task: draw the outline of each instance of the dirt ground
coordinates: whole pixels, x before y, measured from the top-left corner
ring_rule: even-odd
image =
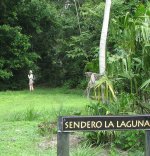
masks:
[[[52,137],[48,139],[49,138],[45,138],[45,140],[43,142],[39,143],[39,147],[43,149],[53,148],[57,148],[57,135],[53,135]],[[69,144],[70,148],[74,148],[81,142],[82,138],[79,136],[75,134],[71,134],[69,137]]]
[[[39,148],[43,149],[44,150],[51,148],[55,148],[56,150],[57,146],[57,136],[56,134],[54,135],[50,138],[48,139],[49,138],[45,138],[43,142],[39,143]],[[81,136],[73,133],[73,135],[72,133],[69,137],[70,148],[75,148],[80,144],[83,139]],[[96,156],[110,156],[110,152],[109,149],[105,148],[100,148],[100,153]],[[124,151],[121,151],[116,149],[120,155],[118,156],[128,156],[128,153]]]

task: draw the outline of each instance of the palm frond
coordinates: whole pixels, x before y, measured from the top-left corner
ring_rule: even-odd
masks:
[[[141,86],[140,89],[147,88],[148,87],[150,83],[150,79],[146,80]]]

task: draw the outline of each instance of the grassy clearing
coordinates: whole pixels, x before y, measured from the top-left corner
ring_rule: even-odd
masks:
[[[26,155],[32,151],[35,147],[34,142],[36,142],[39,137],[35,131],[36,123],[24,122],[19,122],[21,123],[15,122],[8,122],[6,123],[1,123],[0,130],[0,147],[1,155],[5,156],[10,155]]]
[[[47,155],[56,156],[56,149],[49,148],[45,149],[38,146],[45,138],[39,133],[38,124],[44,121],[51,121],[56,120],[58,115],[69,115],[77,113],[84,108],[88,101],[83,95],[82,91],[78,90],[69,90],[62,88],[55,89],[37,89],[33,92],[29,92],[28,90],[22,91],[12,91],[0,92],[0,150],[0,155],[3,156],[34,156]]]
[[[75,111],[79,109],[84,107],[88,102],[86,98],[83,97],[83,95],[82,91],[75,90],[57,89],[38,89],[33,92],[30,93],[29,91],[15,91],[17,92],[10,91],[4,92],[0,92],[0,121],[4,120],[8,117],[15,113],[14,112],[19,115],[20,113],[21,115],[26,111],[28,111],[33,109],[40,114],[39,115],[39,116],[43,113],[47,112],[47,114],[51,112],[55,112],[59,110],[59,113],[64,108],[66,109],[73,108],[71,109],[76,108]]]
[[[46,150],[39,147],[40,141],[41,143],[44,138],[40,135],[39,135],[37,127],[37,122],[26,122],[20,121],[22,122],[9,122],[1,123],[0,130],[0,155],[3,156],[33,156],[48,155],[53,152],[54,152],[54,149],[48,149]],[[51,156],[53,156],[52,154]],[[56,153],[56,150],[55,151]]]
[[[0,152],[0,156],[56,156],[56,146],[52,148],[48,146],[52,138],[57,131],[49,130],[49,121],[55,121],[56,123],[58,115],[77,115],[81,113],[79,112],[85,113],[85,106],[90,102],[83,96],[83,92],[79,90],[69,90],[62,88],[55,89],[37,89],[31,93],[27,90],[23,91],[12,91],[0,92]],[[122,151],[118,151],[115,149],[105,149],[100,147],[98,148],[92,148],[88,146],[80,146],[80,145],[75,148],[71,148],[71,156],[132,156],[142,156],[145,154],[139,151],[122,153]],[[43,121],[46,122],[44,130],[39,128],[39,124],[43,123]],[[47,144],[41,146],[46,140]],[[48,135],[42,135],[43,133]]]

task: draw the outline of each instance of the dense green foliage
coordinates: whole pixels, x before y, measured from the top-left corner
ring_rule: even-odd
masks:
[[[70,0],[68,4],[66,0],[1,0],[0,5],[0,90],[6,90],[10,89],[15,90],[27,88],[28,80],[27,74],[30,68],[34,71],[36,79],[36,84],[40,84],[48,86],[56,86],[63,85],[72,88],[78,87],[85,89],[86,86],[84,72],[89,71],[98,73],[99,69],[98,50],[99,52],[99,43],[105,4],[105,0]],[[150,2],[147,0],[112,0],[110,19],[107,43],[107,61],[106,75],[100,79],[95,87],[95,91],[96,103],[88,104],[88,115],[105,115],[150,113],[150,108],[149,104],[150,98],[150,49]],[[143,132],[128,132],[124,133],[104,132],[98,132],[86,134],[91,143],[97,145],[102,143],[115,142],[113,143],[123,149],[127,149],[133,146],[136,147],[143,146],[143,140],[139,141],[143,136]],[[29,110],[27,114],[18,114],[14,117],[16,121],[38,118],[37,112],[33,110]],[[105,100],[101,104],[102,86],[106,88],[103,93]],[[25,99],[16,106],[22,107],[21,104],[25,105]],[[16,109],[13,103],[10,108]],[[60,103],[64,101],[56,98]],[[71,114],[80,113],[81,112],[71,112]],[[36,105],[41,105],[41,103],[36,103]],[[67,94],[63,97],[68,98]],[[72,101],[68,101],[73,105]],[[122,144],[122,139],[125,144]],[[49,98],[47,100],[52,101]]]
[[[34,66],[34,62],[37,58],[39,56],[35,53],[29,51],[30,46],[31,46],[29,42],[29,37],[21,33],[21,28],[17,27],[11,27],[8,25],[4,25],[0,26],[0,35],[1,33],[0,42],[0,51],[1,55],[0,60],[0,80],[1,89],[3,89],[7,87],[12,89],[23,88],[26,84],[26,80],[22,78],[26,76],[27,68],[32,67]]]
[[[13,1],[5,1],[1,1],[2,5],[1,6],[2,13],[0,17],[0,24],[2,28],[0,36],[1,44],[1,57],[4,62],[8,62],[7,57],[11,57],[10,51],[14,52],[15,48],[15,53],[14,58],[21,61],[15,62],[15,66],[4,65],[0,68],[4,74],[0,77],[6,78],[4,83],[8,85],[3,89],[8,89],[10,88],[15,89],[19,89],[21,85],[24,89],[24,80],[27,85],[27,74],[29,69],[33,69],[37,73],[37,77],[40,81],[45,83],[49,81],[51,75],[51,80],[54,80],[55,73],[59,71],[54,70],[58,66],[56,60],[57,60],[56,56],[56,44],[57,36],[59,28],[58,16],[56,11],[52,4],[51,5],[47,2],[43,0],[43,1],[34,0],[30,1],[25,1],[19,0]],[[13,88],[11,83],[9,84],[10,81],[17,86]],[[17,70],[17,72],[13,73],[13,70]],[[5,50],[6,55],[3,54]],[[24,63],[26,60],[26,64]]]
[[[58,1],[50,0],[16,0],[12,1],[6,0],[2,0],[0,7],[1,12],[0,19],[0,36],[1,46],[0,53],[1,65],[0,67],[2,84],[7,84],[0,88],[3,89],[18,89],[22,86],[24,89],[24,85],[27,80],[27,71],[32,68],[36,74],[37,79],[37,83],[40,83],[55,86],[65,84],[70,87],[75,87],[80,86],[85,78],[83,73],[86,71],[98,72],[98,51],[101,28],[105,3],[103,0],[87,1],[70,0],[69,6],[67,5],[65,0]],[[149,70],[149,29],[150,21],[149,17],[150,13],[149,6],[149,2],[137,0],[138,1],[114,0],[112,4],[108,39],[107,46],[107,74],[108,76],[117,80],[115,86],[117,91],[125,91],[133,93],[138,93],[139,89],[146,80],[148,80],[150,75]],[[143,86],[144,90],[149,83],[149,81]],[[11,65],[8,63],[12,59]],[[6,28],[9,35],[6,34]],[[8,41],[8,47],[6,44]],[[14,56],[12,58],[12,52]],[[12,83],[15,85],[12,87]],[[6,55],[4,55],[4,50]]]

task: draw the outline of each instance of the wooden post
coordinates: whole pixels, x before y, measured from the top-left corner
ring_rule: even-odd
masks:
[[[58,125],[57,140],[57,156],[69,156],[69,133],[67,132],[62,132],[62,125],[61,127],[62,122],[62,118],[60,117],[58,120]]]
[[[145,156],[150,156],[150,130],[146,130],[145,133]]]

